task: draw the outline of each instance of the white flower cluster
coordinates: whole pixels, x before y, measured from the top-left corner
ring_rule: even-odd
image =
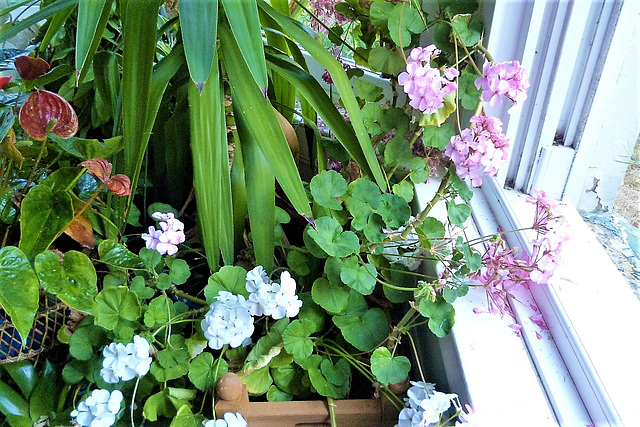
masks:
[[[467,405],[468,414],[463,411],[457,395],[453,393],[449,394],[436,391],[434,384],[420,382],[411,382],[412,386],[407,392],[407,397],[404,401],[409,405],[400,412],[397,427],[427,427],[439,424],[443,414],[450,409],[452,402],[461,421],[456,421],[455,427],[469,427],[477,425],[475,422],[471,421],[472,415],[472,409]]]
[[[123,393],[119,390],[110,391],[103,389],[96,389],[82,402],[78,404],[77,408],[70,413],[71,417],[74,417],[77,425],[83,427],[110,427],[116,422],[116,416],[120,410],[123,399]]]
[[[250,292],[247,304],[248,304],[251,314],[255,316],[270,316],[276,320],[286,317],[293,317],[297,315],[302,305],[296,294],[296,283],[288,271],[284,271],[281,275],[279,284],[275,282],[271,282],[268,277],[262,266],[258,266],[246,274],[246,290]]]
[[[203,427],[245,427],[248,425],[247,422],[239,412],[235,413],[228,412],[224,414],[223,419],[210,420],[205,423]]]
[[[413,271],[417,269],[423,260],[425,249],[420,242],[418,234],[414,231],[411,231],[406,240],[400,241],[393,241],[385,245],[383,249],[383,256],[391,262],[404,265],[408,270]],[[405,230],[407,226],[402,226],[396,230],[383,229],[384,234],[390,234],[400,236]],[[415,217],[411,216],[408,223],[415,221]]]
[[[108,383],[117,383],[120,381],[128,381],[136,377],[141,377],[148,373],[152,362],[150,355],[150,345],[146,339],[137,335],[133,337],[133,342],[126,345],[119,343],[111,343],[103,349],[103,357],[104,357],[100,374],[103,380]]]
[[[286,316],[293,317],[298,314],[302,305],[296,294],[296,283],[288,271],[284,271],[280,278],[280,283],[271,282],[262,266],[257,266],[246,274],[246,288],[250,294],[247,301],[242,295],[234,295],[226,291],[220,291],[201,323],[202,330],[212,349],[221,349],[224,345],[228,344],[233,348],[250,343],[250,338],[254,330],[254,320],[252,316],[270,316],[277,320]]]
[[[240,295],[235,295],[226,291],[221,291],[218,295],[216,301],[212,303],[201,324],[204,335],[208,340],[210,348],[218,350],[227,344],[234,348],[249,342],[254,330],[253,318],[246,303],[244,296]]]
[[[171,256],[175,254],[178,249],[177,245],[185,242],[184,225],[182,222],[175,218],[172,212],[167,213],[155,212],[151,217],[160,221],[159,225],[161,229],[157,230],[152,225],[148,229],[149,233],[143,233],[141,236],[145,242],[146,247],[157,251],[162,255],[167,254]]]

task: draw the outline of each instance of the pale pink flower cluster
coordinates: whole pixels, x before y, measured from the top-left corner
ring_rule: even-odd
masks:
[[[526,92],[530,85],[527,71],[521,67],[519,62],[514,60],[496,63],[486,62],[483,67],[483,75],[475,80],[475,85],[478,89],[482,89],[482,100],[495,107],[502,104],[504,95],[515,104],[508,110],[509,114],[515,111],[516,106],[527,98]]]
[[[299,312],[303,302],[297,298],[296,291],[296,283],[287,270],[281,274],[280,283],[271,282],[268,277],[262,266],[258,266],[246,274],[246,290],[250,292],[247,304],[252,315],[257,316],[270,316],[276,320],[286,317],[295,317]]]
[[[175,218],[172,212],[167,213],[155,212],[151,217],[159,221],[160,230],[156,230],[153,225],[148,228],[149,233],[143,233],[141,236],[145,243],[146,247],[157,251],[164,256],[166,254],[171,256],[178,252],[178,245],[185,241],[184,226],[182,222]]]
[[[568,239],[566,232],[566,222],[553,210],[557,207],[557,203],[549,199],[547,195],[542,191],[534,189],[527,201],[536,205],[536,214],[532,228],[538,231],[538,237],[531,241],[532,249],[531,255],[526,254],[516,255],[516,249],[506,249],[504,240],[500,238],[488,242],[486,251],[482,258],[482,268],[470,275],[471,284],[485,287],[489,300],[491,313],[507,313],[513,316],[507,297],[517,286],[533,284],[546,284],[554,274],[560,262],[560,257],[563,243]],[[542,323],[543,319],[539,316],[531,319],[543,329]],[[518,325],[513,325],[514,330],[518,333],[520,329]]]
[[[309,0],[308,5],[313,11],[318,20],[311,18],[310,26],[317,32],[322,32],[328,35],[328,31],[324,26],[331,27],[335,25],[342,25],[350,21],[349,19],[335,10],[336,4],[341,2],[341,0]],[[323,22],[326,26],[321,25],[318,21]]]
[[[454,68],[447,68],[443,70],[436,68],[431,68],[430,64],[441,52],[433,44],[426,47],[417,47],[412,50],[408,59],[406,71],[401,73],[398,77],[398,83],[403,86],[404,91],[408,96],[412,107],[426,114],[430,114],[435,112],[444,105],[444,97],[449,94],[457,90],[457,86],[453,81],[459,74],[458,70]]]
[[[126,345],[114,342],[110,344],[103,349],[103,367],[100,372],[101,377],[105,382],[114,384],[120,381],[128,381],[136,377],[142,377],[148,373],[152,362],[150,354],[150,344],[146,339],[137,335],[133,337],[133,342]]]
[[[478,188],[482,183],[483,176],[496,176],[499,167],[508,160],[509,140],[502,132],[502,123],[498,118],[483,116],[472,116],[470,128],[464,129],[460,135],[454,135],[445,149],[445,155],[451,159],[455,165],[457,175],[462,179],[469,177],[473,186]]]

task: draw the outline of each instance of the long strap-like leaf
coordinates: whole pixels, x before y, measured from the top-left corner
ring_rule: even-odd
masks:
[[[50,42],[57,32],[61,29],[63,25],[67,20],[75,8],[75,4],[67,8],[60,11],[54,14],[49,21],[49,24],[38,49],[39,52],[43,52],[48,46]]]
[[[251,74],[260,88],[265,94],[268,83],[266,67],[263,50],[263,43],[257,5],[256,0],[221,0],[232,32],[235,38],[241,54],[247,64]]]
[[[194,172],[194,181],[197,204],[198,225],[202,241],[206,251],[209,268],[213,271],[218,271],[220,252],[222,252],[224,264],[233,264],[233,220],[229,163],[224,106],[224,95],[219,73],[217,60],[214,60],[213,67],[200,93],[194,82],[189,82],[189,96],[191,131],[191,144]]]
[[[335,135],[338,140],[358,164],[362,165],[362,169],[368,176],[372,177],[372,173],[361,150],[352,127],[338,111],[333,103],[322,87],[311,75],[307,73],[287,58],[267,53],[268,67],[289,81],[295,84],[299,91],[311,105]]]
[[[274,250],[275,208],[275,182],[273,174],[254,137],[245,120],[245,114],[236,110],[235,114],[238,131],[239,139],[236,143],[240,142],[244,171],[249,219],[256,263],[263,266],[267,272],[273,269]]]
[[[76,83],[77,86],[81,83],[87,72],[101,39],[111,12],[111,6],[114,0],[84,0],[79,3],[78,10],[76,37],[75,65],[78,76]]]
[[[323,66],[328,70],[339,93],[344,106],[348,113],[364,156],[376,182],[381,189],[385,189],[387,184],[378,161],[362,118],[361,112],[352,87],[342,65],[335,59],[331,53],[314,38],[296,21],[279,13],[262,0],[258,0],[259,7],[268,14],[310,54]]]
[[[232,98],[237,111],[242,115],[249,131],[268,163],[274,175],[294,207],[300,214],[310,218],[311,212],[308,199],[294,161],[293,156],[271,105],[263,96],[260,89],[256,84],[241,54],[238,46],[229,28],[225,25],[220,25],[219,32],[225,66],[232,90]],[[245,160],[248,153],[243,153]]]
[[[199,90],[202,90],[204,84],[210,73],[214,61],[217,33],[218,9],[218,0],[180,0],[179,8],[180,25],[184,43],[185,53],[190,75]]]
[[[71,6],[77,4],[80,0],[57,0],[44,7],[37,12],[23,19],[8,27],[0,36],[0,43],[3,43],[9,40],[25,29]]]
[[[160,4],[160,0],[138,0],[127,2],[125,18],[123,27],[124,37],[123,68],[123,95],[122,110],[123,130],[125,142],[125,172],[131,179],[132,189],[136,188],[142,163],[149,138],[146,124],[149,106],[149,97],[155,52],[158,12]],[[129,199],[131,201],[134,193]]]

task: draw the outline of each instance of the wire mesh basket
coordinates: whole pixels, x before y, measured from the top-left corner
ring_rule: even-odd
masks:
[[[4,310],[0,309],[0,364],[35,358],[43,352],[52,348],[56,343],[56,335],[59,329],[64,326],[70,308],[53,295],[41,290],[39,301],[39,307],[34,320],[34,325],[27,338],[25,343],[23,343],[17,330]]]

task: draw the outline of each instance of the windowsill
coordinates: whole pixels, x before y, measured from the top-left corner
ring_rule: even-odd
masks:
[[[483,289],[471,289],[468,295],[455,301],[456,324],[450,336],[434,342],[439,349],[438,362],[432,369],[446,374],[438,380],[484,415],[494,426],[539,426],[632,425],[636,420],[635,408],[636,386],[640,381],[640,341],[636,339],[640,325],[640,303],[573,206],[563,205],[562,210],[570,225],[570,238],[563,248],[563,265],[550,287],[542,294],[539,289],[520,289],[513,304],[524,336],[519,338],[508,325],[514,322],[509,318],[491,314],[475,314],[473,308],[487,309],[487,300]],[[477,227],[484,235],[496,230],[496,213],[491,211],[481,192],[472,202]],[[518,220],[526,225],[533,216],[533,206],[525,203],[525,196],[515,192],[507,192],[506,199]],[[532,303],[546,308],[544,315],[550,331],[543,331],[528,318],[536,312],[530,307]],[[435,190],[432,183],[417,186],[418,204],[424,206]]]

